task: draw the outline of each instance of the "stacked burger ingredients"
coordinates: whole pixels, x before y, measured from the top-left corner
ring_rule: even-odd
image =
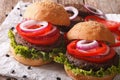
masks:
[[[59,63],[64,64],[65,70],[68,75],[69,76],[74,80],[112,80],[116,74],[120,73],[120,58],[118,54],[115,51],[110,45],[116,44],[115,43],[115,38],[111,32],[102,24],[98,22],[94,21],[89,21],[87,22],[83,22],[77,23],[77,24],[73,26],[73,28],[69,30],[67,34],[67,38],[70,40],[72,40],[67,46],[66,55],[60,54],[57,58],[56,56],[55,61]]]
[[[54,56],[55,56],[59,53],[65,53],[65,49],[66,49],[64,41],[63,34],[61,34],[59,29],[55,26],[58,25],[62,25],[66,26],[70,24],[70,20],[68,14],[65,10],[63,6],[51,1],[45,1],[47,0],[40,2],[38,2],[34,3],[27,7],[27,8],[24,14],[24,19],[21,23],[17,24],[16,28],[17,32],[15,34],[14,32],[10,30],[9,32],[9,36],[11,40],[11,47],[12,53],[15,59],[23,64],[33,66],[37,66],[42,65],[48,63],[52,61]]]
[[[81,15],[79,10],[72,6],[63,7],[63,6],[54,2],[50,0],[44,0],[40,2],[36,2],[28,6],[25,12],[23,17],[24,17],[23,21],[17,24],[16,29],[17,33],[12,30],[10,30],[8,34],[11,41],[11,50],[12,54],[17,61],[25,65],[34,66],[38,66],[46,64],[51,62],[52,61],[63,64],[66,72],[73,80],[112,80],[116,74],[120,73],[120,58],[113,48],[113,47],[120,46],[120,45],[116,44],[115,38],[116,40],[116,37],[111,33],[116,31],[116,27],[115,30],[111,30],[111,23],[113,22],[105,24],[106,20],[107,19],[100,18],[101,16],[104,17],[104,13],[103,13],[99,10],[94,10],[92,9],[95,9],[90,6],[86,5],[82,6],[86,9],[85,16],[81,16],[85,13],[83,11]],[[95,21],[89,21],[88,19],[94,18],[92,17],[95,17]],[[113,24],[112,29],[114,26]]]

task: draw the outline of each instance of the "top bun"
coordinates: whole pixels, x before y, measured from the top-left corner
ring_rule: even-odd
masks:
[[[112,44],[116,43],[115,42],[115,38],[109,30],[102,24],[98,22],[94,21],[89,21],[88,22],[84,22],[76,23],[78,24],[74,25],[72,29],[70,29],[70,30],[67,34],[67,36],[69,40],[78,39],[93,40],[107,41],[108,42]]]
[[[50,0],[44,0],[40,2],[36,2],[28,6],[23,16],[25,18],[31,19],[39,21],[47,21],[55,25],[63,25],[67,26],[71,23],[70,22],[69,16],[67,12],[62,5],[58,4],[57,3]]]

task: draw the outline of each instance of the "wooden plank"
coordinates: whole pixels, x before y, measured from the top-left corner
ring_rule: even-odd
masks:
[[[85,3],[100,9],[104,12],[107,13],[120,13],[120,0],[55,0],[53,1],[57,2],[61,4],[74,6],[78,8],[79,10],[81,7],[82,6],[78,4],[84,4],[85,1]],[[13,6],[19,1],[21,0],[1,0],[0,9],[0,16],[1,20],[0,18],[0,23],[4,20],[5,16],[5,14],[7,14],[11,11]],[[32,0],[31,0],[22,0],[25,2],[29,2],[27,1],[32,2]],[[39,0],[34,0],[37,1]]]
[[[66,6],[70,6],[68,5],[72,6],[79,7],[80,4],[83,4],[83,0],[58,0],[58,3],[62,4]]]
[[[115,13],[120,13],[120,0],[111,0],[110,2],[109,0],[111,8],[114,14]]]
[[[36,2],[41,1],[43,0],[31,0],[31,2]],[[57,0],[53,0],[51,1],[58,2]],[[27,0],[27,1],[28,1],[29,0]]]
[[[59,3],[66,6],[73,6],[80,10],[82,10],[83,6],[82,5],[84,4],[84,0],[58,0],[58,4]]]
[[[38,1],[42,1],[40,0],[0,0],[0,24],[1,24],[9,13],[12,9],[17,3],[19,1],[29,2]],[[56,2],[58,1],[56,0],[52,0]]]
[[[12,9],[14,5],[19,1],[15,0],[8,0],[10,1],[6,0],[1,0],[0,3],[1,1],[0,6],[0,23],[2,23],[2,22],[8,14]]]
[[[85,4],[88,4],[101,10],[105,13],[113,13],[113,11],[111,7],[113,6],[110,6],[110,2],[115,0],[85,0]]]
[[[99,8],[98,0],[84,0],[84,3],[94,7]]]
[[[110,3],[115,0],[99,0],[100,7],[101,11],[102,9],[104,13],[113,13],[112,6],[111,7]]]
[[[116,2],[118,6],[117,9],[118,7],[118,12],[120,15],[120,0],[116,0]]]
[[[82,4],[83,2],[83,0],[58,0],[58,3],[62,4],[66,4],[64,5],[69,4]]]

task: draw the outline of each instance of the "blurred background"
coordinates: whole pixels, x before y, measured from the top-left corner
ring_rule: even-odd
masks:
[[[65,4],[67,5],[71,4],[69,5],[80,4],[88,4],[95,7],[100,9],[101,10],[105,13],[120,13],[120,0],[55,0],[53,1],[57,2],[61,4]],[[18,1],[31,2],[40,1],[42,0],[0,0],[0,25],[2,23],[9,13],[14,7],[16,5]],[[80,8],[80,5],[76,6],[79,8]]]

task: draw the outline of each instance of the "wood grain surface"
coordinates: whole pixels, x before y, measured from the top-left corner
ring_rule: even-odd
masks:
[[[120,12],[120,0],[53,0],[61,4],[68,5],[72,5],[77,7],[80,8],[80,4],[88,4],[97,8],[101,10],[105,13],[115,13],[119,14]],[[0,25],[2,23],[9,13],[14,7],[18,1],[21,1],[19,0],[0,0]],[[11,79],[7,77],[8,78],[6,79],[6,77],[4,77],[0,76],[0,80],[10,80],[14,80],[16,79]],[[39,1],[41,0],[24,0],[22,1],[27,2]]]
[[[78,4],[88,4],[97,8],[101,10],[105,13],[120,13],[120,0],[53,0],[61,4],[68,5],[73,5],[73,7],[76,3],[77,5],[77,7],[80,8],[80,5]],[[0,24],[1,24],[9,13],[14,7],[18,1],[21,1],[19,0],[0,0]],[[41,0],[24,0],[22,1],[27,2],[39,1]]]

